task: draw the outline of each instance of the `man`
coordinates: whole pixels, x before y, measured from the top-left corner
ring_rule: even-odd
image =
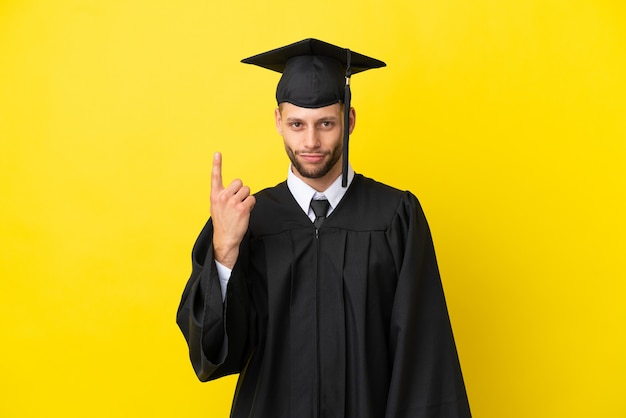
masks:
[[[199,379],[204,381],[235,373],[240,373],[231,415],[235,417],[470,417],[470,413],[428,225],[416,198],[409,192],[403,192],[354,173],[347,161],[347,140],[355,125],[355,111],[350,106],[350,74],[386,65],[382,62],[312,38],[243,60],[282,73],[276,95],[275,123],[291,162],[287,181],[253,195],[238,179],[224,188],[221,176],[222,156],[217,152],[212,165],[211,216],[195,244],[192,255],[193,271],[182,296],[177,321],[189,345],[190,359]]]

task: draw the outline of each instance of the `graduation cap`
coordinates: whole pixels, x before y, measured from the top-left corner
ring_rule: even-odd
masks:
[[[387,66],[384,62],[316,39],[310,38],[244,59],[240,62],[251,64],[282,73],[276,92],[276,97],[278,104],[287,102],[299,107],[312,108],[320,108],[340,102],[344,103],[344,122],[342,184],[344,188],[347,184],[349,125],[349,114],[351,98],[350,81],[351,75],[370,69]]]

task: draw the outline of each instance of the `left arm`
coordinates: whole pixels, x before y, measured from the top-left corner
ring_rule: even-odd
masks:
[[[390,242],[405,243],[397,255],[399,274],[392,313],[389,346],[393,360],[391,381],[387,405],[387,418],[413,417],[426,418],[464,418],[471,417],[470,410],[442,286],[429,227],[418,201],[412,194],[408,193],[397,216],[397,224],[390,232]]]

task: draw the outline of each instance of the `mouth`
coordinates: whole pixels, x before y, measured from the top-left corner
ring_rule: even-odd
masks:
[[[297,154],[303,161],[311,163],[318,163],[322,161],[323,161],[327,154],[323,153],[299,153]]]

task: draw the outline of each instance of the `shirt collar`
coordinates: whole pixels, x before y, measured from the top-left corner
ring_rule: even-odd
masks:
[[[354,172],[352,167],[349,163],[348,168],[348,182],[345,188],[341,186],[341,174],[324,192],[318,192],[295,175],[292,171],[292,165],[289,166],[287,181],[287,185],[292,195],[304,212],[310,215],[310,203],[313,198],[317,199],[325,197],[329,202],[330,206],[329,210],[329,214],[334,210],[344,196],[354,177]]]

